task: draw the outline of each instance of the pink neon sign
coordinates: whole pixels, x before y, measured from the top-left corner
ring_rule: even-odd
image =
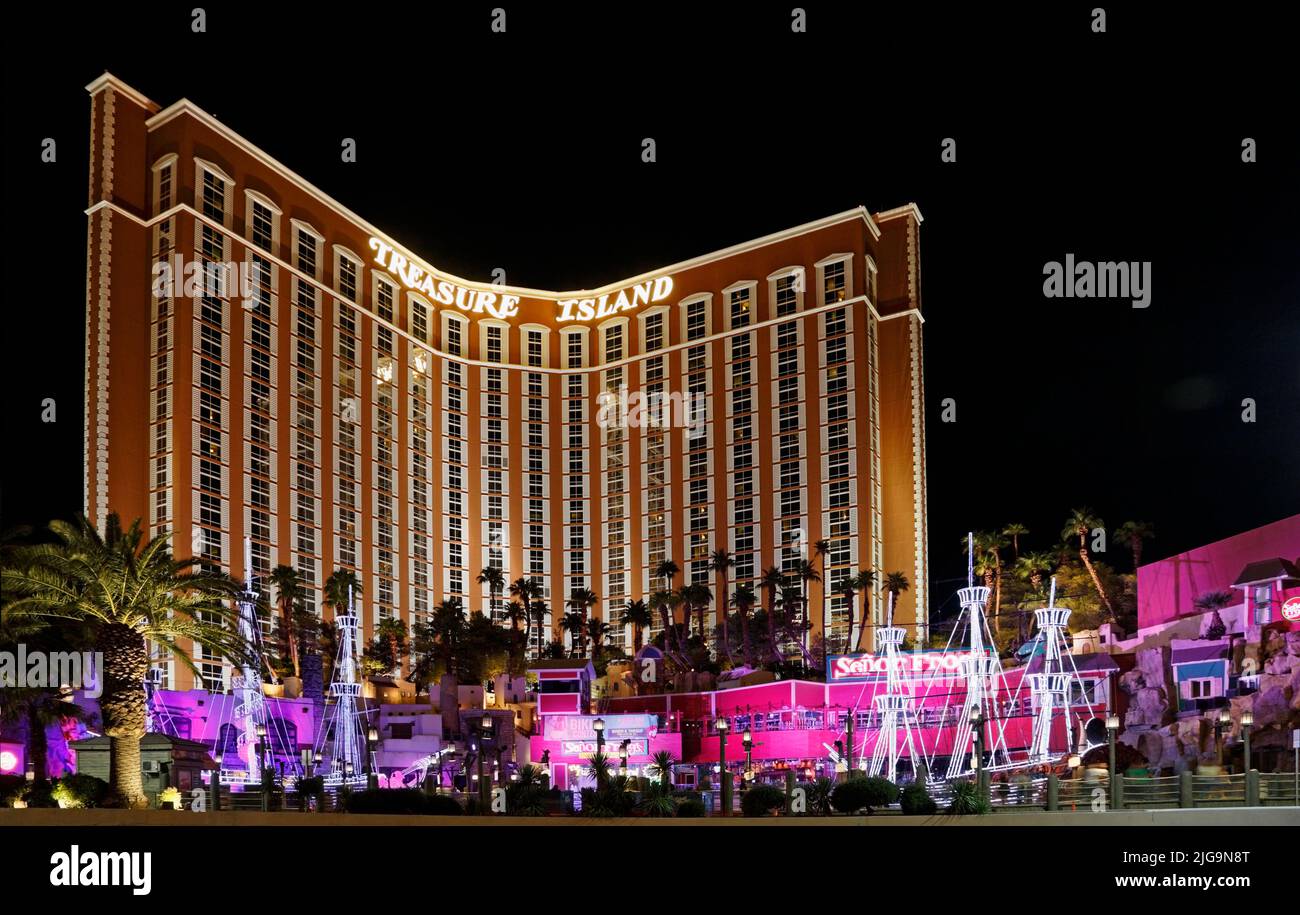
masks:
[[[18,767],[18,758],[16,754],[10,751],[0,751],[0,772],[12,772]]]
[[[962,663],[972,654],[967,651],[928,651],[899,654],[894,659],[894,669],[905,674],[955,675],[960,671]],[[830,674],[832,680],[841,680],[882,676],[889,671],[889,659],[883,655],[863,653],[836,657],[830,660]]]

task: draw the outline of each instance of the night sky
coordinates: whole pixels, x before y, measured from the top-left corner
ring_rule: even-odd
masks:
[[[809,35],[791,34],[789,7],[662,7],[621,18],[508,6],[507,35],[489,33],[490,4],[456,12],[404,12],[384,4],[320,14],[324,24],[282,23],[208,3],[208,34],[190,33],[189,5],[154,4],[106,23],[52,6],[15,38],[41,57],[40,67],[8,72],[4,194],[13,255],[2,347],[5,398],[0,527],[39,522],[80,510],[88,98],[83,87],[106,69],[164,106],[185,96],[441,269],[483,281],[499,266],[513,285],[560,289],[596,286],[863,204],[875,212],[914,200],[921,208],[932,585],[937,608],[964,574],[963,532],[1023,521],[1031,549],[1054,544],[1070,507],[1089,504],[1110,526],[1131,518],[1154,522],[1157,537],[1146,554],[1154,559],[1300,511],[1300,162],[1289,51],[1273,52],[1268,37],[1295,34],[1260,11],[1233,22],[1195,9],[1138,20],[1114,8],[1103,36],[1090,32],[1089,4],[1036,13],[922,10],[907,15],[808,5]],[[1044,299],[1042,265],[1070,254],[1081,260],[1152,261],[1152,305],[1141,311],[1120,300]],[[358,140],[358,163],[340,163],[341,138]],[[39,162],[40,141],[58,139],[58,163]],[[58,422],[41,423],[41,398],[57,398]],[[1258,163],[1241,163],[1242,137],[1258,141]],[[641,138],[656,138],[658,162],[641,163]],[[940,423],[940,402],[955,397],[958,422]],[[957,163],[940,162],[942,138],[957,140]],[[1242,399],[1256,400],[1258,422],[1242,423]]]

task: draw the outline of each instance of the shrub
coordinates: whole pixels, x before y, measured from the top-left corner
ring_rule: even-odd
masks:
[[[810,815],[823,816],[829,816],[832,812],[831,798],[835,783],[830,778],[820,778],[807,785],[808,811]]]
[[[744,816],[749,817],[761,817],[770,815],[772,811],[784,807],[786,798],[784,792],[774,786],[768,785],[755,785],[747,790],[743,795],[741,801],[741,809]]]
[[[508,815],[519,816],[543,816],[546,812],[546,791],[536,782],[516,782],[508,785],[506,789],[506,810]]]
[[[931,798],[923,785],[919,784],[913,784],[902,790],[900,797],[900,806],[904,815],[919,815],[926,816],[935,814],[938,808],[936,802]]]
[[[351,793],[346,800],[346,812],[356,814],[425,815],[457,815],[461,813],[460,805],[453,799],[443,796],[428,795],[417,789],[374,789]]]
[[[581,810],[577,814],[587,817],[599,817],[603,818],[627,816],[636,804],[636,796],[611,778],[607,786],[600,789],[583,789],[581,795],[582,799]]]
[[[983,795],[975,782],[963,780],[953,780],[948,783],[951,791],[951,801],[947,809],[948,814],[961,815],[977,815],[991,813],[991,807],[988,801]]]
[[[101,805],[109,791],[109,783],[88,774],[70,774],[62,777],[55,784],[52,793],[53,798],[58,805],[65,808],[95,808]]]
[[[688,798],[677,803],[676,816],[680,818],[700,818],[705,816],[706,811],[704,803],[700,800],[692,798]]]
[[[0,775],[0,807],[6,807],[11,806],[13,800],[20,797],[25,786],[25,779],[19,775]]]
[[[168,787],[159,792],[157,799],[159,809],[169,809],[178,810],[182,809],[182,797],[178,788],[174,787]]]
[[[674,815],[676,804],[670,792],[661,788],[657,784],[649,787],[643,792],[641,800],[637,806],[640,811],[648,817],[670,817]]]
[[[51,782],[31,782],[21,791],[21,797],[29,808],[54,808],[59,805],[54,797]]]
[[[834,809],[842,813],[853,813],[864,808],[870,816],[876,807],[883,807],[895,802],[898,798],[899,792],[897,786],[883,778],[858,776],[837,784],[832,791],[831,802]]]
[[[311,776],[309,777],[302,777],[297,780],[295,785],[295,789],[299,794],[314,797],[319,795],[324,792],[325,785],[323,776]]]

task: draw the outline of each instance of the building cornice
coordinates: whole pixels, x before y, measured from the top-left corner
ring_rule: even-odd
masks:
[[[92,96],[109,87],[148,111],[152,114],[159,111],[160,106],[110,73],[106,72],[85,87],[87,92]]]
[[[861,206],[692,258],[589,289],[559,291],[487,283],[463,278],[436,267],[414,253],[410,247],[401,243],[348,208],[187,99],[181,99],[148,119],[145,126],[151,132],[186,114],[245,152],[292,184],[314,197],[344,219],[408,255],[413,262],[431,274],[470,288],[507,292],[536,298],[555,299],[595,296],[614,292],[658,276],[687,270],[853,220],[861,220],[874,240],[878,240],[881,233],[876,221],[865,207]]]

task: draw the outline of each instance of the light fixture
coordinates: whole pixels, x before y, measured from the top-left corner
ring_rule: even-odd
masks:
[[[1077,768],[1082,765],[1081,756],[1077,754],[1073,754],[1068,759],[1067,764],[1069,768]]]
[[[484,730],[492,730],[492,720],[490,716],[485,713],[480,722],[480,727]]]
[[[314,764],[319,767],[323,761],[323,754],[319,751],[314,754]]]
[[[1220,725],[1229,725],[1231,721],[1231,716],[1229,711],[1226,707],[1220,709],[1218,720]]]
[[[970,710],[969,717],[971,724],[978,724],[982,719],[982,709],[978,706],[972,706]]]
[[[752,743],[752,735],[751,730],[747,727],[744,731],[742,736],[742,740],[748,744]]]
[[[1111,731],[1116,731],[1120,728],[1120,723],[1118,715],[1111,713],[1106,720],[1106,728]]]
[[[1249,727],[1253,726],[1253,713],[1248,711],[1242,713],[1240,721],[1243,727]]]
[[[259,740],[265,737],[267,733],[266,726],[260,723],[256,725],[256,735]]]
[[[597,717],[592,723],[592,727],[595,732],[599,734],[604,732],[605,726],[605,722],[603,718]]]
[[[725,734],[729,729],[729,722],[725,717],[717,720],[716,726],[719,732]]]
[[[221,767],[223,759],[223,754],[219,752],[212,757],[218,769]]]

